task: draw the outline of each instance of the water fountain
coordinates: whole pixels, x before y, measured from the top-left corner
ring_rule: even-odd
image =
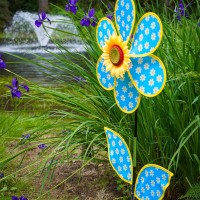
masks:
[[[57,49],[55,44],[51,40],[52,37],[55,40],[59,40],[59,37],[62,38],[62,44],[70,48],[69,51],[83,51],[84,49],[80,41],[77,37],[66,34],[61,37],[55,29],[68,30],[66,31],[77,35],[77,30],[71,22],[69,18],[63,16],[57,15],[48,15],[48,17],[51,21],[51,25],[46,19],[44,23],[46,28],[40,27],[39,28],[35,26],[35,20],[38,19],[38,15],[35,13],[25,12],[19,11],[14,15],[13,20],[11,25],[5,29],[5,39],[0,46],[0,52],[5,52],[16,53],[18,52],[23,53],[43,53],[48,52],[45,50],[50,50],[54,52],[59,52],[59,49]]]
[[[72,23],[69,18],[62,16],[56,15],[47,15],[51,21],[51,25],[46,19],[44,23],[45,29],[41,26],[39,28],[35,26],[35,22],[38,18],[38,15],[36,13],[32,13],[19,11],[14,15],[13,20],[10,26],[5,29],[5,38],[0,45],[0,53],[2,53],[5,61],[12,63],[7,65],[8,69],[32,81],[41,82],[50,82],[50,76],[44,74],[48,74],[53,75],[49,71],[45,69],[41,69],[39,66],[31,64],[31,62],[23,63],[19,59],[9,54],[14,54],[24,58],[24,57],[31,61],[37,62],[39,64],[45,65],[42,60],[38,60],[35,54],[38,54],[45,58],[49,60],[53,60],[55,58],[48,52],[58,53],[56,54],[62,53],[56,44],[59,43],[66,48],[71,52],[83,52],[85,49],[80,39],[72,35],[57,31],[55,29],[63,30],[69,33],[77,34],[77,31],[75,27]],[[5,71],[0,70],[0,75],[5,77],[10,75]],[[8,52],[8,54],[5,53]],[[61,75],[64,76],[64,74]]]

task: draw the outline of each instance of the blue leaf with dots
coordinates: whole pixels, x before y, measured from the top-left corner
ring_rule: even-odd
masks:
[[[119,134],[114,131],[110,129],[105,127],[104,129],[106,134],[108,146],[108,155],[110,163],[113,168],[120,178],[126,182],[130,184],[132,184],[132,179],[133,169],[132,160],[129,148],[124,140]]]
[[[149,55],[153,53],[158,47],[160,43],[162,38],[163,32],[162,24],[160,18],[154,13],[146,13],[141,17],[133,35],[133,42],[130,51],[131,56],[135,57],[139,57]]]
[[[117,0],[115,8],[115,20],[117,27],[118,30],[123,39],[123,41],[125,41],[129,39],[131,35],[134,26],[135,18],[135,8],[134,1],[132,0]]]
[[[153,97],[159,94],[162,90],[163,89],[166,82],[166,73],[164,65],[161,60],[157,57],[153,55],[149,56],[148,56],[141,58],[131,58],[134,67],[130,68],[129,72],[132,80],[136,88],[139,92],[145,96],[149,97]]]
[[[114,87],[114,78],[111,76],[110,71],[106,72],[106,66],[104,64],[104,59],[101,57],[100,57],[97,63],[97,77],[100,84],[104,89],[108,90],[112,90]]]
[[[105,18],[102,18],[99,22],[97,26],[96,32],[96,36],[97,42],[100,48],[103,49],[101,48],[105,45],[106,39],[107,41],[110,37],[110,36],[114,34],[117,35],[116,32],[115,28],[111,20],[107,18],[103,17]]]
[[[135,188],[135,196],[140,200],[161,200],[164,196],[165,191],[169,185],[170,183],[171,178],[173,175],[173,173],[172,173],[166,169],[158,165],[152,164],[147,164],[149,165],[145,165],[140,171],[137,177]]]
[[[116,102],[118,106],[123,112],[127,113],[131,113],[135,111],[138,107],[140,103],[141,96],[133,84],[127,72],[126,72],[123,78],[116,78],[115,83],[115,87],[114,94]],[[134,66],[130,65],[130,69],[131,68]]]

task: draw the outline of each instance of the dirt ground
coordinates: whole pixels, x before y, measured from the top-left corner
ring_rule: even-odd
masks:
[[[116,189],[117,187],[115,179],[112,172],[107,165],[103,164],[98,166],[94,164],[90,164],[84,168],[81,172],[74,175],[69,179],[57,188],[51,192],[49,199],[56,200],[56,199],[63,200],[75,200],[73,199],[82,200],[109,200],[117,198],[121,195]],[[50,189],[54,186],[58,184],[63,180],[67,178],[77,170],[81,167],[81,162],[77,161],[67,165],[59,166],[56,168],[52,182],[47,184],[46,190]],[[38,178],[33,181],[36,183],[41,180],[39,176]]]
[[[81,161],[72,161],[56,165],[55,169],[51,168],[51,171],[48,176],[42,193],[43,194],[59,184],[60,184],[60,185],[51,191],[46,195],[39,199],[60,200],[103,200],[126,199],[123,196],[122,191],[118,191],[116,182],[118,178],[116,177],[115,173],[108,162],[98,163],[100,164],[90,163],[78,172],[82,165]],[[48,169],[44,169],[44,171],[38,173],[38,172],[34,175],[30,175],[31,178],[29,180],[31,186],[31,190],[27,194],[28,200],[34,200],[38,198],[41,187],[46,173]],[[31,163],[38,158],[41,151],[37,148],[28,152],[24,159],[23,164],[21,167],[25,167],[26,165]],[[24,172],[19,175],[23,180]],[[71,176],[75,171],[78,171],[77,173]],[[31,171],[27,171],[28,174]],[[60,183],[63,181],[64,181],[61,185]],[[51,175],[53,171],[53,176]],[[24,176],[27,178],[27,175]]]
[[[30,200],[87,200],[126,200],[130,199],[130,186],[119,179],[111,167],[109,162],[107,161],[95,163],[92,162],[85,166],[83,169],[79,170],[82,166],[82,162],[75,159],[71,161],[67,162],[60,162],[54,167],[47,167],[50,162],[50,160],[44,169],[39,171],[37,169],[41,164],[43,160],[43,156],[40,148],[35,148],[25,153],[27,154],[20,157],[24,159],[20,168],[24,170],[19,172],[15,178],[17,180],[21,179],[21,181],[27,182],[26,188],[20,192]],[[177,187],[175,190],[170,192],[169,188],[166,192],[165,200],[177,200],[180,195],[177,192]],[[38,164],[30,168],[26,168],[26,166],[31,165],[34,161],[42,160]],[[16,159],[18,160],[12,168],[14,170],[19,167],[17,163],[21,162],[19,157]],[[40,192],[44,182],[46,177],[45,185],[41,193]],[[119,191],[116,189],[120,186],[124,187]],[[13,148],[17,144],[11,144],[10,147]],[[171,197],[170,193],[174,193],[173,198]],[[39,198],[40,194],[44,195]],[[129,198],[124,196],[128,195]],[[49,173],[47,176],[47,171]],[[126,195],[122,194],[125,193]]]

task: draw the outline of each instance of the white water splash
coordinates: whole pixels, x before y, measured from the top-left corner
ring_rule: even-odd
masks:
[[[41,46],[47,46],[52,35],[54,31],[54,29],[58,27],[64,30],[64,29],[71,33],[76,34],[77,34],[77,31],[75,27],[71,22],[69,18],[63,16],[57,15],[48,15],[47,13],[47,17],[51,20],[51,24],[46,20],[45,19],[44,25],[46,26],[45,31],[42,26],[40,27],[35,26],[35,20],[37,20],[39,16],[35,13],[25,12],[20,11],[15,14],[13,18],[12,25],[4,30],[6,35],[10,35],[14,38],[17,31],[21,34],[29,34],[32,30],[35,32],[38,42]],[[28,22],[28,27],[27,25]]]
[[[56,45],[52,44],[48,44],[45,48],[43,47],[38,47],[38,45],[36,44],[26,44],[24,45],[0,45],[0,52],[18,53],[32,54],[33,53],[39,54],[43,54],[51,52],[57,53],[61,53],[63,50],[56,47]],[[85,52],[86,47],[84,45],[80,44],[66,44],[64,45],[61,46],[65,48],[69,51],[72,52]]]

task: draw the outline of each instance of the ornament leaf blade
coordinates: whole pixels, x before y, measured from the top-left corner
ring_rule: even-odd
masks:
[[[130,184],[132,184],[132,178],[133,168],[132,159],[129,148],[124,140],[119,134],[114,131],[110,129],[105,127],[104,129],[106,134],[108,146],[108,155],[110,163],[112,167],[121,179],[126,182]]]

